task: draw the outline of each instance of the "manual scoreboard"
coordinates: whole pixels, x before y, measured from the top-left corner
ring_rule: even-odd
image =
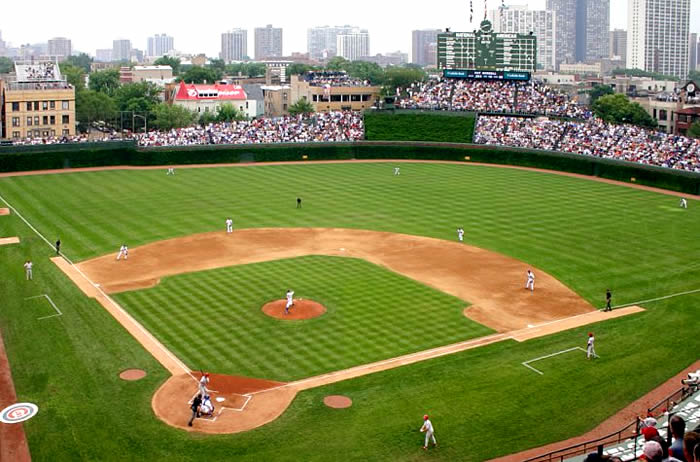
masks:
[[[480,30],[473,32],[447,32],[438,34],[438,69],[461,69],[526,72],[532,73],[536,71],[537,59],[536,61],[537,39],[533,34],[503,33],[494,33],[489,20],[484,20],[481,24]]]

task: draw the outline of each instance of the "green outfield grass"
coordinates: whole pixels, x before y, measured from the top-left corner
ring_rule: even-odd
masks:
[[[34,460],[192,460],[200,457],[243,460],[453,460],[480,461],[582,433],[697,359],[700,343],[697,331],[700,293],[646,304],[647,312],[522,343],[506,342],[303,392],[280,419],[257,430],[238,435],[204,437],[169,428],[154,417],[150,407],[151,394],[169,375],[95,301],[86,298],[48,260],[51,249],[15,216],[0,217],[0,236],[21,236],[21,245],[0,247],[1,295],[0,322],[20,400],[38,403],[41,413],[25,425]],[[155,240],[222,228],[225,217],[232,214],[238,227],[334,226],[392,231],[455,240],[454,228],[464,226],[467,242],[519,258],[553,274],[594,304],[602,305],[605,287],[612,287],[615,304],[646,299],[697,288],[700,277],[700,208],[692,200],[687,211],[677,212],[677,198],[610,185],[540,173],[461,165],[401,164],[401,177],[392,177],[392,164],[348,164],[178,170],[175,178],[167,178],[164,171],[118,171],[0,179],[0,193],[51,241],[60,234],[67,255],[77,260],[115,251],[122,240],[133,246]],[[542,377],[523,367],[520,362],[584,344],[587,330],[595,330],[600,361],[575,361],[575,355],[542,364],[547,373]],[[441,448],[424,455],[419,427],[423,413],[431,413]],[[24,298],[48,292],[65,315],[40,321],[44,308]],[[347,410],[330,410],[321,403],[324,395],[340,393],[350,396],[355,404]],[[126,367],[142,367],[150,373],[142,382],[126,383],[116,377]],[[25,282],[21,265],[28,257],[35,261],[35,282]],[[304,197],[304,209],[294,210],[295,195]],[[222,276],[243,267],[213,271]],[[124,299],[150,291],[123,294]]]
[[[223,373],[287,381],[351,367],[489,334],[491,330],[465,318],[461,312],[467,303],[362,260],[338,257],[310,256],[187,274],[166,278],[155,288],[116,295],[116,300],[153,333],[179,358],[194,369],[204,369]],[[280,321],[262,313],[261,308],[266,302],[283,298],[287,287],[294,288],[296,297],[315,300],[329,310],[321,317],[304,322]]]

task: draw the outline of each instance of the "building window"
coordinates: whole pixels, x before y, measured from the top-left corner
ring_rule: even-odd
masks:
[[[283,110],[286,111],[287,111],[287,104],[285,104],[287,103],[283,104]]]
[[[19,127],[20,125],[20,118],[18,117],[13,117],[12,120],[12,126],[15,127]]]
[[[352,96],[351,94],[351,102],[357,102],[361,101],[361,95],[357,94],[353,94]]]
[[[32,118],[33,117],[29,116],[26,118],[26,122],[27,126],[32,126]]]
[[[34,104],[34,110],[37,111],[39,110],[39,103],[40,102],[36,101],[32,104]]]
[[[283,92],[283,100],[286,101],[287,101],[288,97],[288,96],[287,92]]]
[[[12,105],[12,111],[19,111],[20,109],[20,103],[18,102],[13,102]]]
[[[341,95],[331,95],[330,100],[332,102],[340,102],[341,100]]]
[[[70,130],[68,129],[63,129],[62,132],[63,135],[66,136],[70,134]]]
[[[50,118],[50,123],[51,125],[55,125],[56,123],[56,117],[55,115],[51,115]]]
[[[368,94],[363,94],[362,97],[362,101],[370,101],[372,95]]]
[[[50,101],[49,106],[51,110],[55,110],[56,108],[56,101]]]
[[[62,118],[62,123],[64,124],[68,124],[70,123],[70,119],[69,115],[63,115]]]
[[[42,133],[43,138],[44,137],[48,137],[49,136],[49,132],[48,130],[44,130]]]
[[[69,110],[69,101],[62,101],[62,109],[65,110]]]
[[[49,120],[48,116],[43,116],[42,119],[43,125],[48,125],[49,121]]]
[[[312,101],[315,102],[319,101],[318,100],[318,95],[314,94],[312,97]]]
[[[15,139],[20,138],[20,132],[18,131],[14,131],[12,135],[13,139],[14,137]]]
[[[42,110],[48,110],[48,103],[47,101],[43,101],[42,104]]]
[[[31,102],[27,102],[26,105],[26,109],[27,111],[31,111],[32,109],[32,104]]]
[[[34,119],[34,125],[40,125],[40,118],[39,116],[35,116]]]
[[[659,120],[664,121],[668,120],[667,119],[667,111],[662,109],[663,110],[659,110]]]

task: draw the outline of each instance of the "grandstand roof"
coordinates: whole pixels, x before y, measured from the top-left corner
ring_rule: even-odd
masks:
[[[21,83],[52,82],[58,82],[63,80],[61,74],[59,67],[56,63],[49,61],[44,62],[38,62],[29,64],[17,63],[15,65],[16,82]]]
[[[212,84],[214,85],[200,84],[187,84],[180,82],[175,98],[176,101],[191,100],[235,100],[237,101],[246,100],[246,94],[243,88],[238,85]]]

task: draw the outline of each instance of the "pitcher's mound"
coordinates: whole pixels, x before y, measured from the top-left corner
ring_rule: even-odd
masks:
[[[352,400],[348,397],[340,395],[329,395],[324,398],[324,404],[329,407],[334,408],[349,408],[352,404]]]
[[[289,308],[289,313],[285,314],[286,299],[269,302],[262,307],[262,311],[267,315],[278,319],[291,320],[302,320],[314,318],[320,316],[326,312],[326,308],[319,303],[309,300],[295,300],[293,306]]]
[[[129,369],[122,371],[119,375],[120,378],[127,381],[132,381],[139,380],[146,376],[146,371],[139,369]]]

